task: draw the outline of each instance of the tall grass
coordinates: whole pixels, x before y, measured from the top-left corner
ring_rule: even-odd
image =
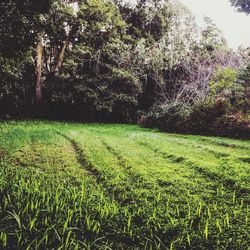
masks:
[[[34,122],[20,122],[0,124],[0,249],[247,249],[249,245],[249,170],[247,162],[239,161],[242,157],[247,158],[249,154],[249,143],[233,140],[225,139],[224,144],[222,139],[215,138],[171,135],[159,133],[155,131],[140,129],[136,126],[120,125],[90,125]]]

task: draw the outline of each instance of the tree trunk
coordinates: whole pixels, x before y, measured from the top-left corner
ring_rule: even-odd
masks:
[[[58,74],[62,66],[65,54],[65,52],[70,43],[73,38],[74,35],[77,31],[78,26],[76,25],[77,26],[73,26],[69,32],[69,33],[66,38],[64,42],[63,46],[59,55],[58,58],[56,66],[54,68],[53,72],[56,74]]]
[[[61,51],[58,58],[57,63],[54,69],[54,73],[57,74],[58,74],[62,66],[63,61],[65,53],[66,50],[69,44],[70,40],[70,36],[68,36],[65,41]]]
[[[36,55],[35,76],[36,74],[35,91],[35,105],[36,107],[40,107],[42,102],[42,71],[43,47],[43,40],[42,35],[41,36],[40,34],[37,42]]]

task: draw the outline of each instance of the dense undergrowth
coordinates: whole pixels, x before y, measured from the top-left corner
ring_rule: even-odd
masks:
[[[249,162],[250,142],[223,138],[165,134],[152,130],[126,125],[69,124],[42,122],[13,122],[0,124],[0,249],[7,249],[212,249],[249,249]]]
[[[249,113],[244,113],[241,111],[231,107],[227,102],[219,102],[207,101],[192,106],[192,107],[183,105],[183,103],[169,104],[157,106],[139,120],[139,124],[144,127],[161,129],[161,131],[178,133],[214,136],[224,136],[234,138],[241,138],[250,139],[250,117]]]

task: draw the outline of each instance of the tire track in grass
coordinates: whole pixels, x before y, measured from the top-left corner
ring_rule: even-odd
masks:
[[[199,141],[211,144],[214,144],[222,147],[231,148],[246,150],[250,150],[250,147],[249,147],[245,145],[241,145],[229,142],[225,142],[219,141],[212,139],[204,138],[200,138]]]
[[[228,189],[232,191],[236,191],[235,190],[239,192],[239,194],[248,194],[250,189],[239,187],[235,180],[234,180],[230,178],[226,178],[221,174],[215,172],[209,171],[206,169],[202,167],[191,161],[187,158],[168,153],[163,151],[157,147],[153,146],[150,144],[146,142],[138,142],[139,144],[144,146],[160,156],[165,159],[173,163],[181,164],[185,164],[188,167],[195,170],[195,172],[202,176],[204,178],[202,179],[207,179],[213,183],[217,186],[221,186],[219,185],[222,184]]]
[[[223,152],[214,150],[215,149],[210,149],[210,148],[203,145],[199,143],[198,145],[197,143],[198,141],[186,141],[187,139],[184,141],[185,140],[180,141],[176,139],[170,138],[167,137],[166,140],[182,146],[184,145],[190,147],[197,149],[201,149],[207,152],[208,152],[214,156],[222,159],[230,156],[230,154],[228,153]],[[193,143],[195,142],[195,144]]]
[[[125,174],[125,178],[124,178],[117,184],[122,187],[113,186],[119,194],[115,193],[115,199],[119,204],[126,218],[127,213],[131,213],[131,218],[133,218],[131,223],[141,224],[145,218],[143,218],[143,215],[135,213],[136,210],[144,205],[145,205],[145,197],[152,207],[152,200],[155,196],[154,193],[149,198],[148,194],[144,195],[140,191],[144,188],[152,192],[152,186],[148,185],[151,183],[146,182],[144,178],[139,174],[133,173],[132,167],[116,148],[107,143],[107,141],[99,136],[95,136],[95,140],[101,142],[101,143],[107,151],[107,153],[117,160],[117,164]],[[130,237],[123,233],[116,236],[119,242],[125,243],[124,244],[125,249],[128,243],[129,243],[135,246],[139,245],[140,241],[136,238],[131,239]],[[136,247],[135,249],[140,249]]]
[[[242,150],[250,150],[250,147],[246,145],[241,145],[236,143],[228,142],[218,141],[214,139],[210,138],[212,139],[206,138],[200,138],[197,140],[195,140],[202,143],[202,142],[207,144],[209,145],[213,145],[211,144],[225,148],[237,149]]]
[[[222,159],[231,156],[227,153],[221,152],[220,151],[216,151],[212,149],[206,148],[208,147],[197,146],[197,148],[201,148],[201,149],[205,150],[215,156],[215,157],[222,158]]]
[[[143,146],[147,148],[147,149],[151,151],[159,157],[173,164],[176,164],[180,166],[186,165],[187,158],[173,154],[161,151],[158,147],[152,145],[146,142],[139,141],[138,144]],[[196,174],[198,174],[198,179],[204,179],[203,173],[202,175],[201,173],[198,173],[196,169],[191,168],[192,171],[195,171]],[[158,184],[161,186],[165,186],[165,182],[162,182],[162,180],[158,180]],[[212,181],[213,185],[214,183],[214,178]],[[207,176],[204,177],[206,177],[205,179],[208,179]],[[208,180],[211,182],[211,179]],[[189,165],[188,168],[190,168]]]
[[[108,152],[116,158],[119,166],[121,166],[125,171],[125,172],[128,176],[133,178],[134,177],[139,178],[142,176],[138,175],[132,171],[132,166],[130,166],[126,160],[122,157],[120,153],[111,146],[105,141],[101,139],[100,140]]]
[[[250,150],[250,146],[248,145],[242,145],[236,142],[230,141],[222,141],[215,138],[217,137],[213,137],[207,138],[209,137],[200,136],[190,137],[190,135],[172,134],[168,134],[172,137],[170,138],[181,138],[185,140],[190,140],[190,139],[196,142],[203,143],[201,142],[211,145],[211,144],[215,145],[228,148],[232,148],[246,150]],[[226,139],[228,138],[224,138],[222,139]]]
[[[235,159],[238,160],[244,163],[250,164],[250,157],[240,157]]]
[[[175,165],[174,168],[170,167],[168,168],[169,172],[165,172],[166,168],[166,166],[163,161],[159,162],[160,165],[154,165],[157,164],[150,156],[150,158],[149,162],[147,159],[147,154],[146,154],[143,159],[144,164],[143,162],[139,163],[144,165],[142,166],[146,166],[146,171],[151,175],[153,182],[147,182],[152,185],[150,187],[155,188],[162,193],[163,192],[167,190],[168,190],[169,192],[170,188],[172,193],[174,185],[176,187],[178,181],[181,181],[181,177],[185,178],[185,180],[186,180],[190,179],[184,174],[182,174],[182,171],[179,172],[182,169],[177,165]],[[185,160],[183,157],[176,157],[173,155],[169,155],[167,156],[171,159],[170,162],[173,163],[179,163]],[[115,145],[112,150],[115,155],[122,158],[120,154],[117,150],[118,145]],[[164,170],[163,175],[158,175],[157,173],[159,169],[160,172]],[[144,148],[139,147],[141,152],[142,151],[147,153],[147,149],[146,152]],[[150,186],[145,183],[145,187],[147,190]],[[152,155],[152,153],[148,152],[151,156],[156,155],[154,151]],[[173,180],[172,177],[174,176],[178,177]],[[157,158],[161,159],[159,158],[166,160],[162,157],[157,157]],[[152,171],[152,162],[154,166]],[[134,140],[135,144],[139,144],[135,141]],[[142,184],[140,184],[141,189],[142,188]],[[141,154],[140,153],[139,151],[137,155]],[[177,175],[175,171],[178,171]],[[132,144],[131,147],[133,147]],[[125,150],[124,147],[123,150]],[[170,177],[170,181],[169,178],[167,178]]]
[[[90,175],[94,176],[98,183],[104,179],[102,176],[101,172],[95,168],[95,166],[90,163],[87,159],[83,151],[80,146],[76,141],[65,134],[62,133],[58,131],[56,131],[56,133],[71,143],[73,149],[75,153],[77,161],[81,167],[87,170]]]
[[[132,173],[131,169],[132,167],[128,165],[128,164],[124,158],[112,147],[109,145],[103,140],[99,138],[101,142],[106,149],[113,157],[117,159],[118,164],[124,171],[128,178],[129,179],[125,178],[124,180],[126,183],[126,198],[121,201],[122,205],[136,204],[136,198],[134,194],[132,193],[131,195],[131,191],[133,191],[133,185],[128,185],[128,179],[134,181],[140,177],[136,177],[136,175]],[[129,183],[131,184],[131,182]]]
[[[186,141],[182,141],[174,140],[167,138],[165,139],[168,141],[173,141],[174,143],[183,147],[183,146],[195,149],[196,151],[191,152],[194,156],[196,152],[197,153],[201,153],[196,150],[202,150],[202,154],[206,153],[206,155],[210,154],[216,158],[216,162],[217,161],[219,160],[218,164],[222,164],[222,166],[225,162],[226,161],[230,161],[230,159],[233,163],[231,164],[239,162],[240,163],[246,164],[246,165],[250,163],[250,157],[247,156],[246,152],[240,158],[238,155],[239,152],[238,151],[236,155],[235,152],[229,152],[231,151],[225,152],[220,151],[222,150],[215,150],[209,147],[210,146],[205,146],[200,144],[196,145],[197,144],[193,144],[193,141],[190,141],[190,143]],[[238,149],[234,149],[234,151],[236,150]]]
[[[110,183],[107,180],[98,169],[96,169],[94,165],[90,162],[88,160],[84,153],[84,151],[78,143],[72,138],[71,138],[66,134],[56,131],[54,132],[60,136],[61,137],[65,139],[71,150],[72,159],[73,159],[75,155],[74,163],[76,164],[78,163],[81,167],[80,169],[84,170],[84,174],[88,173],[93,177],[93,182],[96,182],[102,191],[107,198],[108,199],[110,198],[111,201],[116,203],[117,201],[117,206],[122,207],[121,205],[125,205],[120,200],[118,196],[116,196],[115,192],[114,194],[104,187]],[[119,243],[122,242],[126,243],[126,239],[121,238],[120,240],[117,236],[117,238],[114,238],[112,228],[111,226],[108,230],[109,235],[107,235],[107,238],[111,240],[110,241]],[[31,147],[31,150],[34,150],[33,144]],[[55,155],[57,154],[54,151]],[[36,155],[39,157],[39,154]],[[111,186],[111,188],[115,188],[113,187]]]
[[[152,193],[152,189],[156,191],[156,188],[155,183],[150,182],[144,178],[141,174],[137,173],[134,171],[132,166],[121,154],[115,147],[107,143],[104,139],[100,138],[99,138],[102,143],[108,152],[116,159],[119,166],[120,166],[124,172],[126,176],[124,180],[125,181],[128,193],[127,192],[128,198],[122,201],[123,205],[135,204],[139,204],[143,205],[145,200],[143,199],[146,198],[142,194],[142,190],[146,190],[150,193]],[[147,199],[153,199],[154,195],[150,194],[149,197],[147,193]]]
[[[139,142],[139,144],[144,146],[148,148],[152,151],[157,154],[164,159],[170,161],[171,163],[184,164],[194,167],[194,170],[200,174],[207,179],[208,178],[213,181],[219,177],[214,175],[217,175],[208,171],[190,161],[186,158],[181,156],[178,156],[174,154],[170,154],[164,151],[162,151],[157,147],[153,146],[150,144],[146,142]]]
[[[218,158],[223,159],[230,156],[230,154],[224,152],[218,151],[215,150],[208,147],[203,147],[205,146],[198,144],[200,145],[194,145],[191,143],[185,143],[185,146],[187,146],[191,147],[195,149],[200,149],[211,154],[212,155]],[[182,145],[184,144],[179,142],[179,143],[177,144]]]
[[[159,169],[163,171],[167,170],[165,169],[166,166],[162,160],[158,163],[161,165],[155,165],[156,161],[152,166],[152,161],[147,161],[147,155],[146,158],[142,158],[144,163],[141,162],[140,164],[146,165],[147,173],[148,175],[150,172],[151,179],[154,181],[150,182],[146,179],[148,178],[141,178],[145,180],[146,181],[140,183],[136,182],[131,184],[135,187],[138,186],[135,184],[139,184],[138,188],[142,188],[150,190],[156,190],[156,192],[160,192],[162,194],[167,191],[171,190],[172,195],[174,191],[174,186],[179,185],[175,182],[181,179],[180,178],[174,179],[174,182],[171,177],[176,174],[176,169],[180,170],[179,166],[175,164],[175,169],[169,168],[170,172],[167,172],[168,176],[171,176],[170,180],[168,180],[168,177],[164,175],[163,179],[157,174],[157,170]],[[112,148],[112,153],[113,153],[120,158],[125,159],[120,154],[116,147],[119,145],[117,145]],[[183,176],[180,172],[175,176],[179,176],[179,174],[188,180],[184,174]],[[180,157],[178,157],[177,161],[180,162],[184,159]],[[139,147],[141,151],[142,150],[145,151],[145,149]],[[152,155],[156,155],[154,151]],[[172,158],[175,156],[171,155],[170,157]],[[155,177],[152,176],[156,173]],[[159,159],[163,157],[157,157]],[[154,165],[153,169],[152,168]]]
[[[125,170],[125,173],[130,181],[131,183],[132,181],[133,185],[138,186],[135,184],[139,184],[139,188],[147,187],[148,189],[150,183],[147,183],[145,179],[139,174],[135,173],[132,169],[132,167],[116,149],[108,144],[107,142],[102,139],[100,139],[102,143],[110,154],[114,156],[116,158],[119,165],[120,166]],[[150,188],[152,188],[151,186]]]
[[[75,152],[77,160],[80,166],[86,170],[96,181],[99,185],[103,186],[106,193],[110,198],[115,200],[117,202],[122,206],[128,205],[132,203],[135,203],[135,197],[129,197],[125,199],[122,198],[123,196],[126,197],[128,193],[127,187],[124,189],[119,188],[117,185],[114,185],[110,182],[105,177],[102,172],[97,169],[91,162],[89,162],[83,150],[79,144],[73,139],[67,135],[57,131],[57,134],[61,136],[70,142]],[[125,164],[125,162],[122,162],[121,158],[119,158],[120,160],[118,161],[122,164]],[[111,148],[108,149],[111,150]],[[109,188],[106,187],[108,186]],[[117,157],[118,158],[118,154]]]

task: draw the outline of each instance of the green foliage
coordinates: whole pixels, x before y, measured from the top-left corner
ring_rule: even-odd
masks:
[[[63,117],[70,119],[74,119],[76,116],[78,120],[91,121],[95,120],[98,121],[107,121],[111,120],[116,121],[123,121],[130,122],[133,118],[133,114],[135,111],[138,104],[136,99],[141,92],[141,86],[136,77],[128,71],[116,68],[112,68],[107,76],[99,76],[89,75],[87,70],[81,74],[73,75],[60,74],[59,76],[54,76],[48,78],[48,82],[45,82],[48,87],[45,90],[46,100],[49,100],[46,104],[51,110],[46,112],[52,115],[56,114],[58,109],[58,113],[59,117],[63,115],[60,110],[64,112]]]
[[[100,49],[107,43],[117,39],[121,38],[121,36],[125,34],[126,23],[122,19],[120,14],[115,6],[112,1],[88,0],[81,4],[80,3],[80,8],[78,13],[78,17],[82,25],[84,25],[84,29],[80,35],[80,40],[88,46],[93,49],[93,53],[95,53]]]
[[[170,134],[163,134],[156,131],[125,125],[90,125],[36,122],[14,122],[0,124],[0,198],[0,248],[7,249],[143,249],[188,249],[192,248],[207,249],[246,249],[248,245],[249,212],[247,203],[249,199],[248,163],[250,146],[248,141],[197,136],[189,136]]]
[[[182,128],[186,128],[185,122],[187,114],[197,102],[203,102],[209,94],[210,89],[213,104],[220,98],[230,99],[231,109],[246,116],[249,109],[249,101],[248,80],[242,79],[247,77],[247,70],[241,72],[235,81],[237,71],[245,64],[247,51],[234,52],[228,48],[221,32],[210,19],[206,17],[206,24],[200,37],[196,23],[190,11],[179,2],[168,1],[144,0],[137,1],[134,5],[119,1],[88,0],[84,1],[54,0],[40,3],[28,0],[22,1],[9,0],[3,3],[0,21],[1,28],[0,53],[0,118],[11,118],[35,117],[89,121],[136,122],[137,114],[150,112],[146,117],[151,120],[150,126],[159,127],[165,130],[178,131]]]
[[[223,47],[227,47],[227,43],[224,37],[223,36],[222,31],[217,28],[217,27],[209,17],[205,17],[204,19],[205,23],[205,27],[202,32],[202,37],[201,41],[204,47],[204,49],[211,52],[217,48]]]
[[[229,101],[220,98],[216,100],[207,97],[206,101],[194,104],[192,107],[185,107],[182,103],[178,104],[166,105],[157,107],[140,119],[140,125],[151,128],[158,128],[163,131],[172,132],[176,132],[188,134],[197,134],[210,135],[225,136],[245,138],[249,138],[250,132],[250,126],[249,117],[245,116],[242,112],[233,110]]]
[[[188,126],[191,130],[193,132],[197,134],[214,134],[218,135],[223,135],[223,132],[226,132],[226,130],[222,131],[222,133],[220,134],[219,131],[219,127],[223,124],[217,124],[218,127],[215,126],[217,120],[221,118],[227,114],[229,110],[229,103],[226,101],[222,100],[214,101],[215,100],[209,98],[206,102],[201,102],[196,104],[192,107],[192,111],[189,116],[187,121],[188,125]]]
[[[237,77],[237,82],[240,87],[240,91],[239,96],[240,94],[240,100],[239,100],[241,108],[242,109],[244,113],[249,115],[250,109],[250,62],[245,68],[241,70]]]
[[[187,118],[190,111],[189,107],[185,107],[182,103],[169,103],[171,104],[167,104],[160,106],[158,106],[153,109],[146,116],[142,117],[140,122],[142,126],[149,127],[153,127],[161,129],[162,131],[175,132],[181,132],[185,130],[184,128],[186,119]]]
[[[213,76],[211,78],[209,85],[212,97],[213,96],[225,96],[232,95],[232,91],[236,91],[237,87],[236,82],[237,74],[236,70],[235,70],[231,68],[218,68],[215,72]]]

